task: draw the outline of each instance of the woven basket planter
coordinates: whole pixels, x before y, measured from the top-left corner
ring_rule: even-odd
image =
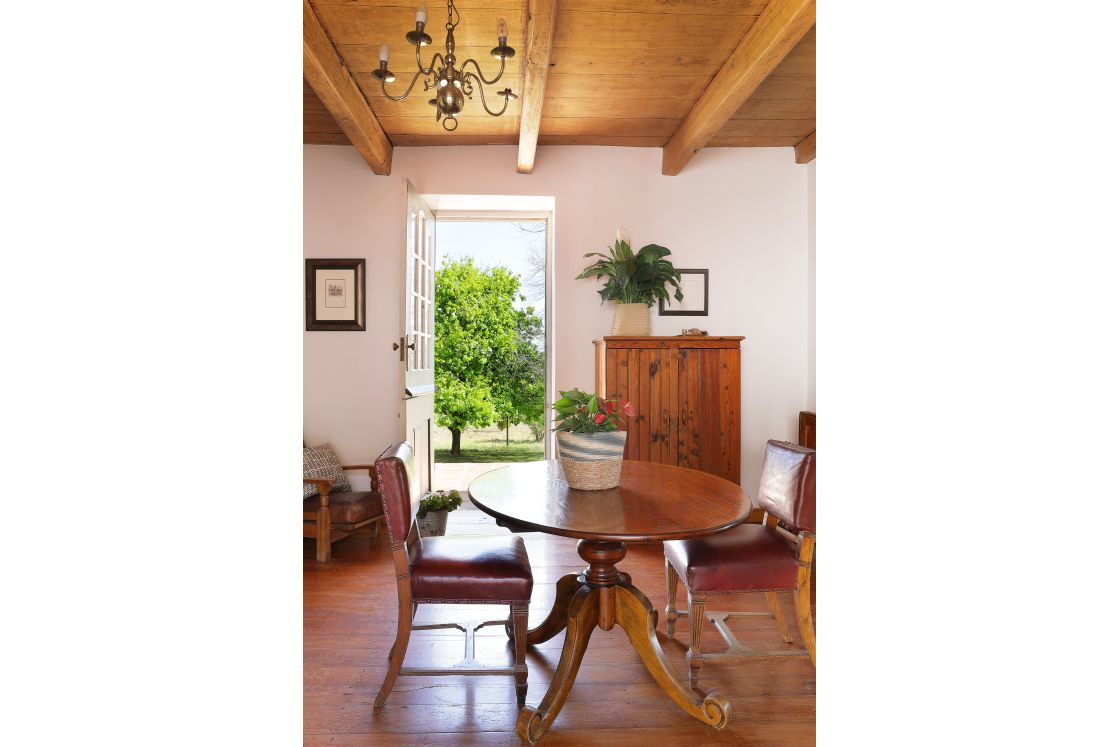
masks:
[[[617,487],[620,481],[622,462],[626,441],[626,431],[614,431],[591,433],[574,433],[558,430],[557,435],[559,456],[569,488],[581,490],[602,490]]]
[[[649,336],[651,328],[650,321],[651,312],[650,307],[643,303],[616,303],[610,335],[629,336]]]
[[[433,536],[445,536],[449,511],[430,511],[422,518],[417,517],[417,526],[420,536],[430,537]]]

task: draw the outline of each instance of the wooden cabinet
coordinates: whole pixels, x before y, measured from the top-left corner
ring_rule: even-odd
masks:
[[[624,420],[623,428],[628,431],[625,459],[671,464],[708,472],[740,483],[741,381],[740,344],[744,337],[677,336],[667,337],[644,336],[640,337],[608,336],[594,341],[596,360],[596,392],[600,397],[628,399],[634,404],[636,415]]]
[[[816,450],[815,439],[815,411],[800,411],[799,416],[798,431],[799,435],[798,445]]]

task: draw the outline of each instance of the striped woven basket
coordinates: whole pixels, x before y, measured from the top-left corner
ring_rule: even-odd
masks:
[[[592,433],[574,433],[558,430],[557,435],[559,456],[569,487],[581,490],[602,490],[617,487],[620,481],[622,461],[627,435],[626,431],[612,431]]]

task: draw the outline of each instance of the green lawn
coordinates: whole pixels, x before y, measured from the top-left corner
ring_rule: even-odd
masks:
[[[461,456],[450,455],[451,435],[449,430],[436,427],[434,440],[435,462],[440,463],[453,463],[518,462],[539,461],[544,459],[544,449],[543,442],[534,441],[528,426],[521,425],[510,427],[509,446],[506,446],[506,432],[495,427],[484,429],[468,429],[461,434]]]

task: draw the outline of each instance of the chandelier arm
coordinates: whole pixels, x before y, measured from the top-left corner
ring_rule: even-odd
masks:
[[[496,76],[491,80],[487,80],[484,76],[478,63],[475,59],[471,58],[462,63],[461,67],[465,71],[467,65],[473,64],[476,69],[477,73],[476,77],[486,84],[495,84],[500,80],[504,72],[505,66],[505,57],[503,56],[501,60],[501,66]]]
[[[480,78],[473,73],[464,73],[464,77],[470,78],[474,78],[479,81],[478,89],[480,94],[481,102],[486,112],[492,116],[500,116],[508,109],[509,99],[505,99],[503,106],[499,111],[492,111],[487,104],[485,96],[485,91]]]
[[[390,95],[387,89],[384,78],[381,82],[384,96],[393,101],[403,101],[409,95],[419,78],[423,75],[430,74],[420,69],[414,76],[412,81],[402,95],[398,96]]]
[[[440,67],[444,67],[446,63],[443,56],[439,52],[435,52],[428,68],[422,67],[419,51],[419,46],[416,46],[415,52],[416,54],[416,63],[419,70],[426,75],[430,74],[435,70],[436,60],[438,59],[440,63]]]

